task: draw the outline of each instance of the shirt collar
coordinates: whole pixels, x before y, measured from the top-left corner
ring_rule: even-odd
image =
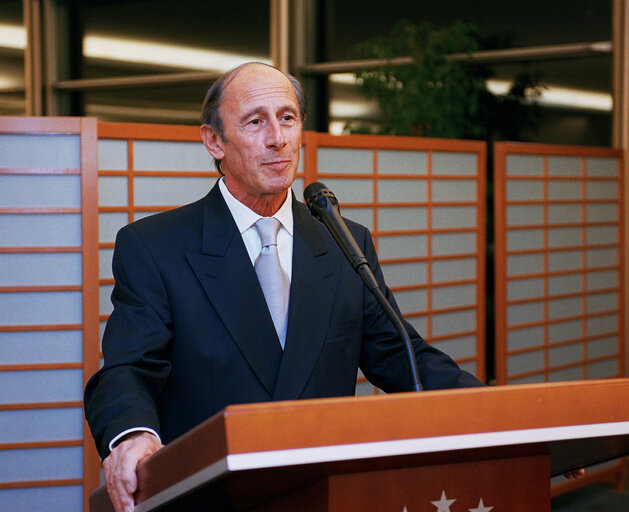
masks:
[[[222,176],[219,181],[219,189],[235,221],[239,231],[242,234],[260,219],[261,216],[237,200],[228,189],[224,182],[224,178]],[[273,217],[279,220],[282,225],[292,237],[293,233],[292,194],[290,188],[289,190],[286,199],[282,205]]]

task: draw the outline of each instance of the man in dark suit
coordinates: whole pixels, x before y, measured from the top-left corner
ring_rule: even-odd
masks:
[[[85,395],[86,415],[104,464],[108,489],[117,511],[133,510],[136,465],[168,442],[232,403],[353,395],[359,366],[370,381],[387,392],[410,391],[411,382],[402,344],[394,328],[325,229],[289,191],[297,171],[305,108],[304,93],[296,80],[267,65],[253,63],[236,68],[219,79],[209,91],[204,107],[203,141],[223,176],[206,197],[192,204],[130,224],[118,233],[113,262],[116,283],[112,296],[114,307],[103,338],[104,366],[87,384]],[[277,243],[280,267],[290,285],[288,312],[280,328],[271,313],[253,265],[262,249],[256,226],[259,217],[274,217],[280,222]],[[476,386],[482,383],[461,369],[446,355],[426,344],[410,325],[406,325],[416,350],[419,371],[424,389]],[[368,230],[358,224],[347,222],[387,297],[395,304],[385,284]]]

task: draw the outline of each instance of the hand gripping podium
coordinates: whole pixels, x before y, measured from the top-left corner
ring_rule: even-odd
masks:
[[[479,388],[230,406],[153,455],[140,468],[136,511],[205,511],[396,512],[537,512],[550,511],[550,476],[629,454],[629,379],[605,380]],[[113,511],[104,486],[91,493],[90,512]]]

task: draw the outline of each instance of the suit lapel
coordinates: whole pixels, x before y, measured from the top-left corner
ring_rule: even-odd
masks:
[[[282,351],[264,297],[240,234],[216,184],[207,196],[204,206],[202,245],[201,254],[188,254],[187,258],[211,303],[249,364],[269,393],[273,394],[282,356]],[[211,333],[208,333],[208,343],[211,343]]]
[[[322,348],[326,331],[332,309],[338,270],[317,228],[316,221],[310,215],[304,205],[294,200],[293,205],[294,225],[292,273],[287,338],[285,348],[273,398],[277,400],[286,400],[299,398],[313,370]]]

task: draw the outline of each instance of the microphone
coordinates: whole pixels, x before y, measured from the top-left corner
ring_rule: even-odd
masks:
[[[383,308],[385,312],[394,325],[403,342],[415,392],[421,389],[415,353],[411,340],[399,316],[390,304],[381,290],[371,270],[368,261],[352,235],[340,214],[340,209],[338,201],[334,194],[321,182],[314,182],[307,186],[304,192],[304,199],[311,213],[315,218],[323,223],[351,265]]]

